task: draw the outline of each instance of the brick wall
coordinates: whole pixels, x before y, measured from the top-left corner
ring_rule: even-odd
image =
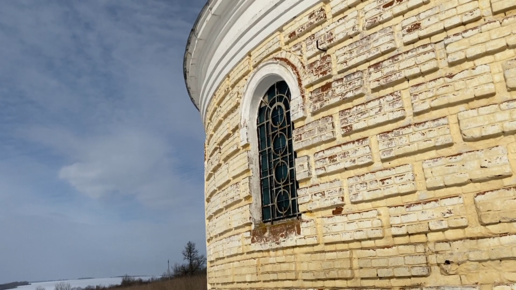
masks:
[[[209,289],[307,289],[503,290],[516,289],[516,213],[516,176],[516,5],[512,0],[320,0],[310,9],[291,16],[292,20],[266,38],[240,61],[220,84],[207,110],[206,130],[205,190]],[[260,195],[253,144],[240,144],[240,114],[247,82],[260,65],[269,60],[281,62],[295,73],[301,97],[292,102],[296,177],[299,184],[297,193],[300,217],[265,225],[260,220]]]

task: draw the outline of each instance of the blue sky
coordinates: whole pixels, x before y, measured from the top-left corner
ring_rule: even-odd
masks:
[[[167,261],[181,262],[181,249],[190,239],[205,253],[205,241],[203,190],[203,150],[204,134],[199,114],[190,101],[184,85],[182,60],[188,33],[206,0],[60,0],[4,0],[0,13],[0,283],[21,280],[41,280],[86,277],[105,277],[127,274],[162,274],[166,269]]]

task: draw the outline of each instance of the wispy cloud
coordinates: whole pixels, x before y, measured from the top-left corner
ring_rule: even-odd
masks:
[[[0,233],[13,233],[0,239],[0,281],[102,275],[120,275],[126,273],[161,273],[164,268],[157,259],[179,259],[182,245],[190,239],[204,247],[203,180],[203,145],[204,135],[199,115],[188,98],[182,77],[182,57],[188,33],[205,0],[140,1],[136,0],[102,1],[37,1],[13,0],[3,2],[0,12],[0,146]],[[27,264],[23,257],[28,250],[34,263]],[[66,235],[69,242],[57,241],[55,236]],[[38,245],[33,250],[28,249],[35,241]],[[98,259],[91,259],[91,255],[98,255]],[[47,262],[51,267],[40,267]]]

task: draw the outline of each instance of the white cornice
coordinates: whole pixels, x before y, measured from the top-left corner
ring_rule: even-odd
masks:
[[[293,18],[321,1],[322,0],[210,0],[200,14],[191,32],[185,53],[184,66],[184,74],[187,88],[193,103],[199,109],[204,120],[207,107],[215,91],[224,78],[247,54],[261,43],[274,32],[278,31]]]

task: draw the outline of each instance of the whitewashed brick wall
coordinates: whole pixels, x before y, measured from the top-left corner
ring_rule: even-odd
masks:
[[[365,28],[370,29],[387,21],[392,19],[392,18],[403,14],[408,11],[416,8],[422,5],[430,2],[430,0],[417,0],[407,1],[385,0],[376,0],[365,6],[363,10],[365,19]]]
[[[313,185],[309,187],[299,188],[297,192],[298,198],[298,204],[301,212],[307,211],[311,211],[326,208],[334,207],[339,206],[344,204],[344,192],[343,185],[341,180],[336,180],[332,181]]]
[[[410,92],[413,109],[415,114],[424,112],[430,110],[452,105],[459,103],[473,100],[473,99],[486,97],[495,94],[496,92],[491,73],[491,68],[487,65],[481,65],[474,68],[461,71],[460,72],[415,85],[410,88]]]
[[[376,249],[356,250],[359,265],[358,276],[364,279],[371,278],[375,279],[379,277],[381,278],[392,277],[408,277],[429,276],[430,270],[425,252],[425,244],[410,244]]]
[[[367,102],[360,104],[348,109],[343,110],[339,112],[340,126],[342,134],[347,135],[381,125],[387,123],[396,121],[405,118],[406,114],[403,104],[400,90],[395,92]]]
[[[509,187],[477,194],[474,199],[480,222],[483,224],[494,224],[512,222],[516,221],[516,187]]]
[[[315,164],[315,173],[318,175],[322,175],[334,172],[372,164],[372,154],[368,138],[365,138],[358,140],[339,145],[314,153]]]
[[[379,31],[363,37],[356,41],[339,49],[335,53],[338,73],[350,69],[366,62],[371,61],[383,55],[396,49],[397,47],[395,39],[394,30],[392,27],[388,27]]]
[[[308,14],[298,18],[291,22],[285,29],[284,36],[284,40],[286,44],[302,36],[307,33],[313,28],[325,21],[326,21],[327,17],[326,13],[324,8],[316,8],[308,13]]]
[[[381,159],[386,160],[429,150],[432,150],[438,147],[448,146],[453,144],[453,140],[450,131],[448,118],[446,117],[402,127],[388,132],[382,133],[377,136]]]
[[[320,119],[315,120],[304,125],[294,129],[293,134],[294,135],[293,142],[294,150],[304,149],[326,142],[330,141],[335,140],[336,137],[334,121],[333,120],[333,116],[327,116]]]
[[[389,212],[391,228],[391,232],[393,236],[407,235],[425,233],[432,231],[444,231],[450,229],[467,227],[468,221],[465,216],[466,212],[462,195],[456,197],[444,198],[439,200],[435,200],[394,207],[389,208]]]
[[[329,25],[325,27],[320,31],[312,35],[305,40],[306,48],[306,56],[311,57],[321,52],[317,47],[317,43],[320,49],[328,49],[340,43],[345,40],[356,36],[359,32],[359,25],[358,10],[344,16],[340,17]]]
[[[363,96],[367,91],[365,86],[364,77],[364,71],[358,71],[338,78],[312,91],[310,95],[311,104],[310,109],[312,113],[315,113],[346,101],[350,101],[355,98]]]
[[[516,150],[516,4],[503,0],[319,0],[312,7],[297,11],[290,22],[276,29],[246,54],[220,84],[206,112],[205,181],[209,289],[277,289],[474,290],[515,290],[516,254],[516,202],[516,179],[513,174]],[[291,102],[296,173],[299,216],[283,221],[261,223],[259,180],[255,167],[254,144],[240,143],[241,105],[246,84],[263,62],[280,63],[294,74],[300,91]],[[276,7],[296,6],[304,1],[284,1]]]
[[[337,215],[322,218],[323,226],[323,240],[325,243],[358,241],[376,239],[384,237],[383,225],[377,210],[370,211],[349,214]]]
[[[413,16],[403,20],[401,23],[402,27],[403,39],[404,44],[409,44],[432,36],[442,32],[480,19],[482,17],[478,0],[471,0],[469,1],[462,1],[463,4],[457,5],[457,1],[449,1],[438,4],[431,8]]]
[[[495,137],[504,134],[511,134],[516,132],[516,101],[508,101],[502,103],[478,108],[461,112],[458,115],[459,122],[463,139],[466,141],[473,141],[478,139]]]
[[[499,178],[503,177],[512,176],[512,171],[509,162],[506,147],[498,146],[492,148],[462,153],[456,155],[445,157],[440,157],[424,161],[423,165],[427,188],[430,189],[435,189],[444,187],[464,185],[473,182],[480,182],[495,178]]]
[[[486,55],[493,54],[503,51],[510,47],[515,47],[516,43],[512,42],[516,35],[516,31],[513,31],[512,23],[509,21],[505,21],[493,20],[481,25],[447,37],[444,41],[448,55],[448,61],[451,63],[461,62],[467,59],[472,60],[479,58]]]
[[[408,79],[412,79],[436,70],[439,68],[436,51],[436,48],[434,44],[427,44],[415,48],[403,53],[396,55],[385,60],[372,65],[368,69],[370,81],[370,86],[372,90],[377,90],[391,86],[394,84],[402,82]]]
[[[351,177],[347,179],[348,188],[350,199],[352,203],[374,200],[409,193],[416,191],[415,178],[413,171],[412,165],[408,164],[401,166],[387,169]]]

